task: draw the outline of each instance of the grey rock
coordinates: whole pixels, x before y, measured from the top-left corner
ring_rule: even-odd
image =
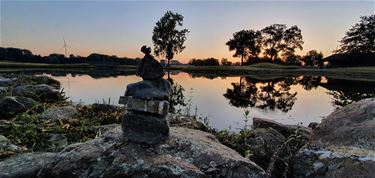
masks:
[[[0,87],[0,96],[5,96],[9,90],[9,88],[7,87]]]
[[[255,118],[257,117],[253,118],[253,127],[254,129],[259,128],[272,128],[276,130],[287,138],[288,137],[291,135],[296,134],[298,134],[303,136],[306,138],[308,138],[309,137],[311,133],[311,129],[306,127],[295,125],[285,125],[274,121],[269,119],[261,118]]]
[[[134,111],[148,113],[156,114],[161,115],[167,115],[169,110],[169,102],[167,101],[161,101],[157,100],[145,99],[135,98],[131,96],[123,96],[125,97],[120,97],[120,99],[119,103],[121,104],[125,104],[126,109],[129,111]]]
[[[32,76],[31,78],[31,82],[35,85],[41,84],[45,84],[49,86],[51,86],[56,89],[60,89],[61,84],[60,83],[60,82],[50,77],[46,76]]]
[[[358,153],[352,152],[356,155],[347,154],[349,150],[332,149],[328,150],[324,149],[306,148],[301,150],[296,154],[294,156],[291,161],[293,164],[291,165],[293,174],[292,177],[299,178],[313,178],[317,177],[322,178],[371,178],[375,177],[375,160],[374,153],[365,153],[359,156]]]
[[[169,127],[167,122],[164,116],[151,115],[147,115],[131,112],[127,112],[129,113],[124,114],[122,121],[122,127],[124,140],[136,143],[155,144],[160,142],[166,139],[169,135]]]
[[[218,142],[213,135],[201,131],[182,128],[173,128],[172,126],[170,137],[162,143],[147,146],[140,144],[121,142],[122,133],[120,128],[109,131],[101,137],[82,143],[70,145],[57,155],[53,161],[44,166],[38,175],[41,178],[48,178],[52,177],[56,178],[69,177],[73,178],[84,177],[105,177],[109,178],[118,177],[215,177],[241,178],[246,177],[265,177],[264,170],[249,160],[241,156],[236,152]]]
[[[73,118],[74,115],[78,114],[78,112],[76,108],[72,106],[64,106],[62,107],[53,107],[49,108],[45,111],[39,116],[41,119],[50,120],[62,120],[66,121]]]
[[[106,113],[107,112],[113,112],[119,109],[117,106],[108,104],[102,104],[94,103],[96,104],[92,104],[92,108],[95,113],[102,112]]]
[[[98,136],[100,136],[109,130],[111,130],[115,128],[120,126],[120,124],[109,124],[105,125],[93,126],[92,129],[96,131],[94,132],[96,132]]]
[[[16,80],[16,78],[7,78],[0,76],[0,87],[3,87],[13,85]]]
[[[333,112],[327,117],[312,131],[310,142],[310,146],[300,150],[297,154],[295,154],[292,160],[293,177],[310,177],[333,178],[343,178],[360,177],[371,178],[375,177],[375,117],[375,98],[369,98],[346,106]]]
[[[252,131],[252,134],[249,135],[247,139],[247,143],[249,147],[248,153],[248,157],[253,161],[260,166],[265,169],[267,169],[271,160],[272,157],[275,153],[282,145],[286,140],[286,138],[281,134],[277,131],[271,128],[257,128]]]
[[[28,109],[32,108],[36,103],[35,101],[29,98],[16,96],[17,97],[11,96],[13,97],[7,96],[5,97],[1,97],[0,100],[0,119],[8,119],[14,116],[19,113],[26,111]]]
[[[171,91],[171,87],[170,82],[164,79],[158,79],[156,80],[146,80],[135,83],[129,84],[126,89],[125,96],[131,96],[135,98],[151,99],[162,100],[168,100]]]
[[[0,136],[0,159],[14,154],[19,153],[23,150],[22,149],[16,145],[12,144],[5,136],[1,135]]]
[[[22,96],[31,98],[37,101],[44,102],[55,102],[60,100],[61,99],[60,94],[60,90],[57,89],[51,86],[44,84],[40,84],[36,85],[24,85],[16,87],[12,89],[12,95],[17,96]]]
[[[0,133],[3,133],[10,128],[11,128],[11,127],[13,123],[13,121],[5,120],[6,119],[1,119],[0,122]]]
[[[197,118],[193,116],[187,116],[179,114],[175,114],[169,113],[166,117],[167,120],[170,126],[175,127],[182,127],[204,131],[208,131],[209,130],[207,126],[203,122],[202,124],[201,118]]]
[[[0,177],[3,178],[36,178],[39,171],[43,166],[43,165],[52,161],[56,154],[55,153],[41,152],[40,153],[36,152],[34,153],[26,153],[17,155],[13,157],[10,157],[0,162]]]
[[[67,137],[63,134],[52,134],[49,140],[50,144],[48,150],[52,152],[56,152],[60,151],[67,146],[68,146],[68,144]]]
[[[318,125],[318,127],[313,130],[311,138],[312,145],[319,147],[336,146],[347,146],[360,148],[372,150],[375,150],[375,98],[368,98],[360,101],[346,106],[333,112],[329,116],[322,120],[322,123]]]
[[[142,59],[141,63],[138,68],[138,76],[142,77],[144,81],[145,80],[153,80],[162,78],[164,76],[164,72],[163,68],[160,63],[156,60],[154,58],[152,55],[150,55],[151,50],[146,49],[145,51],[144,47],[146,46],[143,46],[141,51],[145,53],[145,57]]]

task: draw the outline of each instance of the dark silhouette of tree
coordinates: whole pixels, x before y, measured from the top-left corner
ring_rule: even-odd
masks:
[[[322,78],[321,76],[303,76],[302,79],[299,79],[298,82],[305,90],[310,90],[318,87],[321,82]]]
[[[375,82],[359,81],[347,80],[337,79],[326,77],[327,81],[326,83],[322,83],[319,85],[329,90],[328,92],[332,97],[332,102],[334,105],[342,107],[352,103],[366,98],[370,98],[375,97]]]
[[[262,109],[267,108],[273,110],[276,108],[279,109],[284,112],[287,112],[292,109],[293,105],[297,98],[296,99],[297,92],[291,93],[290,91],[290,87],[291,86],[286,83],[282,83],[285,81],[281,81],[277,83],[274,81],[267,81],[265,85],[261,86],[259,92],[258,91],[257,96],[258,102],[257,107],[262,108]],[[275,85],[278,84],[278,87]]]
[[[228,88],[226,92],[223,96],[229,100],[229,102],[232,106],[245,108],[248,107],[254,107],[256,103],[257,99],[255,98],[257,90],[256,86],[252,83],[246,84],[243,83],[243,77],[240,77],[240,82],[238,83],[231,83],[231,84],[233,88],[234,89]]]
[[[179,106],[186,106],[185,98],[184,93],[185,90],[180,84],[176,83],[173,82],[173,79],[169,78],[169,81],[172,80],[171,86],[172,84],[171,92],[169,100],[169,112],[174,113],[176,113],[177,109],[176,107]]]
[[[241,57],[241,65],[243,65],[244,61],[243,63],[244,58],[255,57],[256,59],[261,51],[261,44],[260,46],[261,38],[261,34],[259,31],[249,30],[242,30],[233,34],[233,38],[229,40],[226,44],[229,48],[230,52],[231,51],[235,50],[233,57]]]
[[[168,61],[166,66],[170,66],[170,60],[173,59],[174,55],[182,52],[185,48],[184,43],[186,39],[186,35],[190,32],[186,29],[182,29],[180,30],[176,28],[183,25],[183,16],[177,13],[174,13],[168,10],[160,19],[156,24],[153,30],[153,34],[152,39],[154,46],[154,51],[157,57],[161,55],[166,57]]]
[[[283,57],[286,64],[291,65],[302,65],[302,57],[299,55],[294,54],[294,53],[287,52],[283,54]]]
[[[312,50],[308,52],[307,52],[305,56],[302,57],[302,61],[304,62],[305,66],[320,66],[320,68],[322,68],[323,62],[323,56],[322,52],[317,52],[316,50]]]
[[[340,42],[341,44],[339,49],[333,52],[340,53],[374,53],[375,51],[375,15],[373,14],[374,15],[360,17],[360,21],[353,26],[347,31],[345,36]]]
[[[226,58],[222,58],[221,63],[222,66],[232,66],[232,62],[230,61]]]
[[[264,55],[269,57],[270,61],[274,61],[278,56],[279,52],[292,54],[294,53],[296,48],[303,50],[302,46],[303,42],[301,31],[297,26],[293,26],[289,28],[285,27],[287,26],[283,24],[273,24],[261,30],[263,43]]]
[[[206,59],[193,59],[189,60],[188,64],[190,65],[199,66],[219,66],[220,64],[219,65],[219,60],[214,58],[208,58]]]
[[[284,112],[288,112],[293,106],[296,99],[297,92],[291,93],[290,88],[291,85],[295,84],[294,79],[291,78],[279,80],[273,80],[261,81],[247,77],[246,76],[245,81],[242,81],[242,76],[239,83],[233,83],[231,84],[233,88],[228,88],[224,96],[228,99],[230,104],[236,107],[254,107],[264,109],[269,109],[273,110],[277,108]]]

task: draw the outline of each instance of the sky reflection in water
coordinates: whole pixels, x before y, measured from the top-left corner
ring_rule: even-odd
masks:
[[[322,118],[326,116],[337,108],[356,100],[375,96],[375,82],[369,82],[347,81],[322,77],[294,77],[274,79],[261,80],[248,77],[216,77],[212,79],[194,76],[186,73],[178,73],[171,76],[175,83],[182,85],[185,90],[185,97],[188,98],[192,94],[192,109],[191,113],[195,113],[195,106],[197,109],[198,115],[203,117],[208,116],[213,127],[220,129],[230,128],[234,130],[243,126],[243,113],[245,109],[249,109],[251,117],[257,117],[268,118],[286,124],[301,124],[306,126],[311,122],[320,122]],[[89,75],[74,75],[68,74],[61,76],[52,76],[61,82],[66,94],[74,102],[81,102],[87,104],[108,102],[109,98],[112,104],[117,104],[119,97],[124,94],[127,84],[136,82],[142,79],[134,75],[123,75],[112,77],[96,77],[94,78]]]

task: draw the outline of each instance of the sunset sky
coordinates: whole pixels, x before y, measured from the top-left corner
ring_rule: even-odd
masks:
[[[14,47],[28,49],[35,54],[47,55],[51,53],[64,53],[63,46],[63,37],[68,42],[68,53],[85,56],[95,52],[123,57],[142,57],[140,50],[141,45],[152,45],[151,35],[154,25],[168,9],[184,15],[184,27],[190,30],[186,43],[186,49],[174,58],[186,63],[190,58],[205,58],[209,57],[226,58],[236,61],[241,60],[232,57],[233,52],[229,52],[225,44],[232,36],[234,32],[244,29],[251,29],[258,30],[275,23],[285,24],[289,27],[295,25],[301,28],[304,40],[304,50],[296,53],[303,54],[312,49],[322,51],[325,57],[330,55],[332,50],[337,48],[338,42],[352,25],[359,21],[360,16],[374,14],[375,5],[374,1],[282,1],[207,1],[203,2],[193,1],[93,1],[5,1],[1,0],[1,31],[0,42],[2,47]]]

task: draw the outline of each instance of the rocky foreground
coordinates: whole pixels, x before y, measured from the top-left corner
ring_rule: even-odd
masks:
[[[168,114],[167,119],[171,127],[169,137],[165,140],[155,145],[138,144],[122,140],[122,133],[120,128],[121,118],[124,113],[122,108],[105,104],[96,104],[87,106],[73,105],[66,101],[58,82],[46,77],[16,76],[9,75],[0,77],[0,178],[29,177],[302,177],[337,177],[375,177],[375,98],[367,99],[346,106],[334,112],[322,120],[322,124],[311,124],[310,128],[277,123],[272,120],[253,118],[253,129],[242,130],[238,133],[211,129],[193,117]]]

